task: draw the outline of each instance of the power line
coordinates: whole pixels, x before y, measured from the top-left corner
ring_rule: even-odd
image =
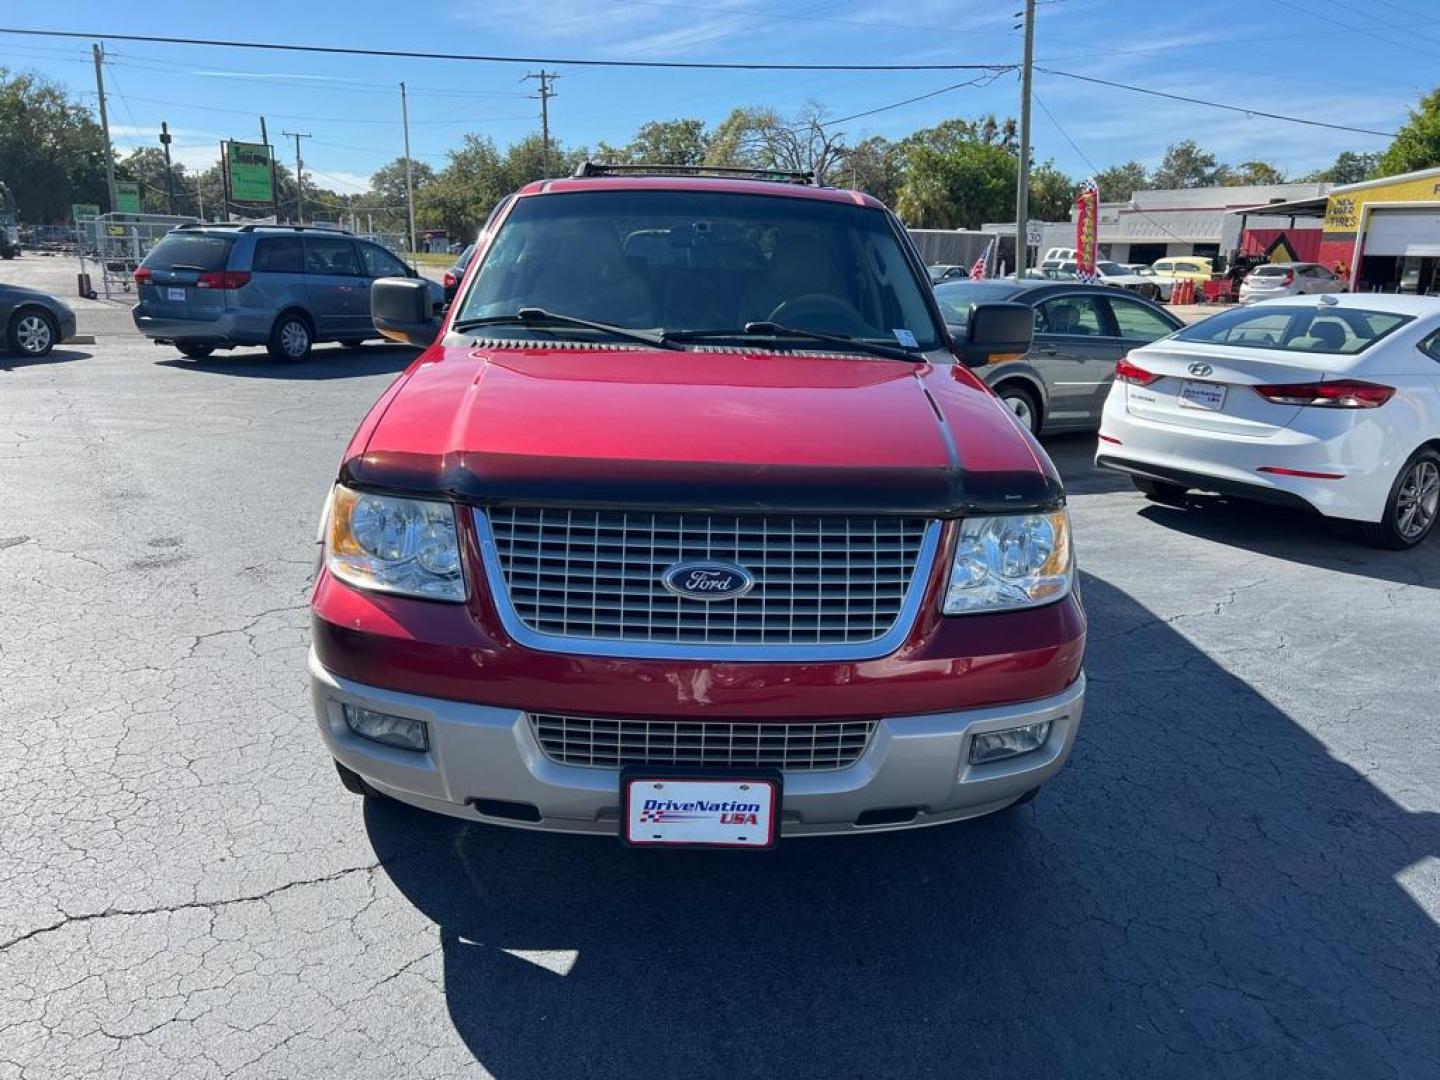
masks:
[[[992,70],[1005,65],[940,63],[877,64],[828,64],[635,60],[517,56],[432,52],[217,39],[0,27],[0,33],[31,36],[109,40],[319,54],[535,65],[559,65],[595,67],[706,70],[855,71]]]
[[[1035,70],[1048,74],[1164,98],[1243,114],[1249,116],[1261,117],[1310,126],[1395,139],[1397,133],[1380,131],[1275,113],[1253,108],[1211,101],[1049,68],[1037,66]]]
[[[821,123],[819,127],[829,127],[859,119],[935,97],[966,87],[988,85],[1006,71],[1014,70],[1013,64],[979,77],[957,83],[899,101],[858,112]]]

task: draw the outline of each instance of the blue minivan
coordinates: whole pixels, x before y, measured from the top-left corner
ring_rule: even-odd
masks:
[[[378,277],[420,277],[385,247],[340,230],[311,226],[188,224],[169,232],[150,252],[135,273],[138,301],[132,317],[141,333],[161,344],[172,344],[187,357],[203,358],[217,349],[264,344],[275,360],[294,363],[306,360],[315,342],[337,341],[351,348],[379,336],[370,318],[370,283]],[[444,291],[439,281],[428,283],[436,310],[443,306]]]

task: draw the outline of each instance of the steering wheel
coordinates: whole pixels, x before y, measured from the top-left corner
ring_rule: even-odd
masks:
[[[783,301],[770,312],[768,321],[814,331],[863,335],[872,331],[859,311],[848,303],[829,294],[814,293],[806,294]]]

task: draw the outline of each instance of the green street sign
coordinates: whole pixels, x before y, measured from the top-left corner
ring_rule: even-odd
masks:
[[[140,183],[132,181],[115,181],[115,212],[130,214],[139,214],[143,212]]]
[[[270,148],[263,144],[253,144],[230,141],[228,145],[227,158],[232,200],[242,202],[273,202]]]
[[[84,220],[92,220],[100,216],[101,210],[97,204],[86,204],[78,203],[72,205],[72,221],[77,224]]]

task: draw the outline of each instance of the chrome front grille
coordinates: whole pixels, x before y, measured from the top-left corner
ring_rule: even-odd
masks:
[[[658,720],[619,720],[532,713],[528,718],[536,738],[547,757],[559,764],[611,768],[629,765],[742,768],[764,767],[793,772],[839,769],[853,764],[862,755],[877,724],[873,721],[800,722],[780,723],[685,722]]]
[[[927,572],[939,526],[915,517],[797,516],[748,516],[505,507],[487,512],[494,543],[494,567],[514,616],[524,629],[549,640],[719,647],[843,647],[876,642],[909,628],[900,624],[918,572]],[[670,593],[660,581],[667,568],[689,559],[738,563],[755,578],[754,589],[739,598],[703,601]]]

